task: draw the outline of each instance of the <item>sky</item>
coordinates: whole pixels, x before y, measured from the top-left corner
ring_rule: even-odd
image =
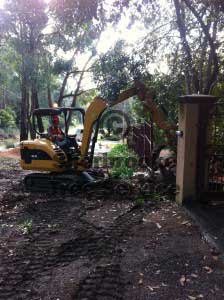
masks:
[[[0,8],[2,8],[4,4],[5,0],[0,0]],[[50,0],[45,0],[46,3],[50,2]]]

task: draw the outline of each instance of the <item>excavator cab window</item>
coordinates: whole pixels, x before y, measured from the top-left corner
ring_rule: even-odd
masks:
[[[85,114],[84,110],[80,108],[47,108],[45,109],[38,109],[34,110],[33,115],[33,126],[35,133],[41,137],[39,138],[47,138],[48,134],[48,128],[52,125],[52,121],[54,117],[54,116],[58,116],[59,120],[59,126],[65,135],[66,137],[70,137],[75,136],[76,131],[76,127],[78,127],[83,126]]]
[[[52,124],[54,116],[58,116],[59,120],[59,126],[64,133],[65,129],[65,118],[61,111],[58,110],[46,111],[43,109],[41,109],[39,110],[34,111],[33,116],[33,127],[37,135],[41,137],[39,138],[46,138],[48,134],[48,128],[53,125]]]
[[[79,129],[83,129],[84,118],[82,113],[79,112],[81,111],[74,110],[72,111],[70,111],[67,115],[67,121],[66,119],[67,127],[67,135],[69,136],[73,135],[77,135],[77,132],[79,132],[78,128]]]

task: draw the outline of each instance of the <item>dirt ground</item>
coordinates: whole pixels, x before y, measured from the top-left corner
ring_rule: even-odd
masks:
[[[18,147],[14,148],[10,148],[5,150],[0,151],[0,157],[12,158],[16,158],[19,159],[20,155],[20,148]]]
[[[147,198],[142,206],[136,205],[132,198],[115,198],[112,192],[108,194],[87,196],[81,193],[76,196],[68,194],[59,194],[29,193],[24,190],[22,180],[26,172],[20,169],[17,159],[0,157],[0,186],[0,300],[7,300],[145,300],[149,299],[158,300],[189,300],[199,299],[218,300],[224,299],[224,270],[221,255],[209,246],[202,237],[199,229],[187,215],[183,209],[170,201],[161,201],[157,198],[151,199]]]

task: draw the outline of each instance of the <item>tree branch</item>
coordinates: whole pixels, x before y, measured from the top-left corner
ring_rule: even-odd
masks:
[[[206,95],[210,91],[211,87],[216,80],[219,72],[219,68],[218,57],[216,51],[216,47],[214,43],[213,39],[209,31],[209,29],[204,22],[201,16],[191,4],[189,1],[190,0],[183,0],[186,5],[196,18],[201,26],[202,30],[206,37],[210,46],[211,52],[210,51],[211,57],[212,61],[213,59],[214,67],[212,73],[209,77],[207,83],[205,90]]]
[[[174,4],[176,12],[177,20],[177,24],[178,26],[183,49],[186,56],[184,60],[185,60],[185,66],[186,64],[185,73],[185,78],[187,90],[188,93],[192,93],[191,80],[191,71],[193,68],[192,63],[192,59],[191,50],[188,43],[186,35],[186,28],[183,17],[183,13],[181,13],[181,8],[179,0],[174,0]]]

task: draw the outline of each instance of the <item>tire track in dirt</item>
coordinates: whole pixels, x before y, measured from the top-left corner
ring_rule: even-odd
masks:
[[[89,300],[122,300],[124,291],[125,281],[125,277],[121,270],[120,263],[123,252],[119,245],[123,238],[128,235],[129,230],[135,225],[140,223],[142,221],[143,213],[140,209],[132,208],[126,213],[118,217],[114,224],[107,229],[101,232],[101,243],[97,243],[97,248],[94,249],[90,255],[92,259],[97,259],[96,267],[84,280],[79,283],[79,287],[73,297],[74,300],[80,300],[84,299]],[[104,260],[104,264],[100,264],[102,259]]]
[[[100,265],[95,268],[80,284],[78,291],[74,294],[72,299],[77,300],[85,299],[92,300],[101,300],[105,299],[110,300],[122,300],[123,291],[124,283],[125,282],[123,276],[121,275],[120,264],[113,263],[105,265]]]
[[[58,262],[67,260],[66,256],[71,258],[72,260],[72,256],[76,257],[76,253],[74,253],[74,249],[78,250],[78,249],[82,252],[82,256],[87,256],[93,259],[97,260],[103,257],[110,257],[118,254],[120,250],[117,246],[118,246],[122,238],[134,225],[139,223],[142,221],[143,213],[136,208],[132,208],[124,214],[119,216],[109,228],[103,229],[98,233],[88,239],[82,236],[81,239],[77,239],[71,240],[61,245],[59,249]]]
[[[64,237],[68,236],[68,233],[72,234],[71,229],[76,231],[75,234],[78,238],[85,235],[87,239],[96,232],[90,227],[92,226],[86,224],[84,229],[82,222],[78,222],[76,214],[78,209],[80,215],[82,210],[81,207],[77,209],[65,202],[51,202],[49,201],[38,205],[30,204],[26,210],[27,215],[32,216],[32,212],[37,215],[33,225],[36,229],[28,241],[22,244],[21,247],[17,246],[10,248],[16,254],[8,256],[10,254],[3,249],[4,255],[1,256],[1,268],[2,272],[0,272],[0,299],[33,299],[32,290],[29,288],[34,280],[39,276],[49,275],[51,271],[57,264],[58,247],[56,243],[54,247],[54,234],[56,233],[46,226],[53,222],[59,226],[60,236]],[[74,259],[79,257],[82,253],[78,251],[75,256]],[[37,214],[39,209],[40,215]]]
[[[131,228],[142,220],[143,212],[138,208],[131,208],[127,211],[117,216],[112,225],[105,228],[99,227],[88,221],[84,217],[88,209],[98,209],[104,205],[104,202],[92,205],[84,195],[77,199],[70,195],[65,195],[33,194],[27,193],[22,189],[17,179],[14,186],[8,185],[6,181],[4,188],[5,192],[1,202],[5,221],[8,222],[14,220],[32,219],[33,223],[32,233],[17,244],[16,240],[12,241],[10,251],[5,247],[0,247],[0,299],[7,300],[33,300],[40,299],[39,291],[35,289],[35,284],[39,278],[51,277],[54,270],[71,264],[83,258],[87,258],[90,263],[89,274],[78,282],[78,287],[74,288],[74,292],[73,299],[95,299],[93,300],[113,299],[121,300],[124,287],[124,277],[120,268],[120,260],[123,254],[121,243],[128,233]],[[13,211],[15,206],[19,206],[19,210]],[[3,175],[8,175],[7,178],[11,178],[9,173]]]
[[[77,211],[81,212],[81,209],[75,209],[70,205],[64,206],[57,203],[46,203],[47,210],[41,209],[42,217],[44,216],[44,223],[39,226],[37,236],[28,242],[20,248],[16,247],[16,255],[12,257],[5,256],[1,265],[3,270],[0,277],[0,299],[34,299],[38,295],[30,288],[35,279],[41,276],[50,276],[53,269],[58,267],[67,265],[76,260],[86,256],[94,262],[95,266],[103,257],[110,264],[113,258],[119,259],[122,254],[122,249],[119,248],[119,243],[131,227],[142,220],[142,213],[135,209],[131,209],[126,213],[118,217],[115,221],[113,225],[106,229],[100,231],[96,229],[81,218],[82,214],[77,215]],[[69,234],[76,237],[54,246],[52,241],[54,235],[49,234],[49,230],[45,225],[52,219],[60,225],[60,236],[65,237]],[[114,268],[112,263],[112,270],[109,266],[105,270],[105,274],[116,272],[116,277],[119,277],[118,267]],[[80,287],[82,294],[86,292],[86,281],[84,280]],[[94,290],[94,281],[99,275],[95,276],[96,270],[90,277]],[[116,282],[111,284],[113,290],[118,290],[119,287]],[[107,283],[107,279],[102,277],[100,281]],[[104,268],[99,265],[96,269],[98,271]],[[32,211],[32,206],[29,206],[28,212]],[[90,293],[94,294],[93,289]],[[102,296],[105,290],[102,290]],[[112,299],[121,299],[115,297]],[[89,294],[89,287],[87,291]]]

